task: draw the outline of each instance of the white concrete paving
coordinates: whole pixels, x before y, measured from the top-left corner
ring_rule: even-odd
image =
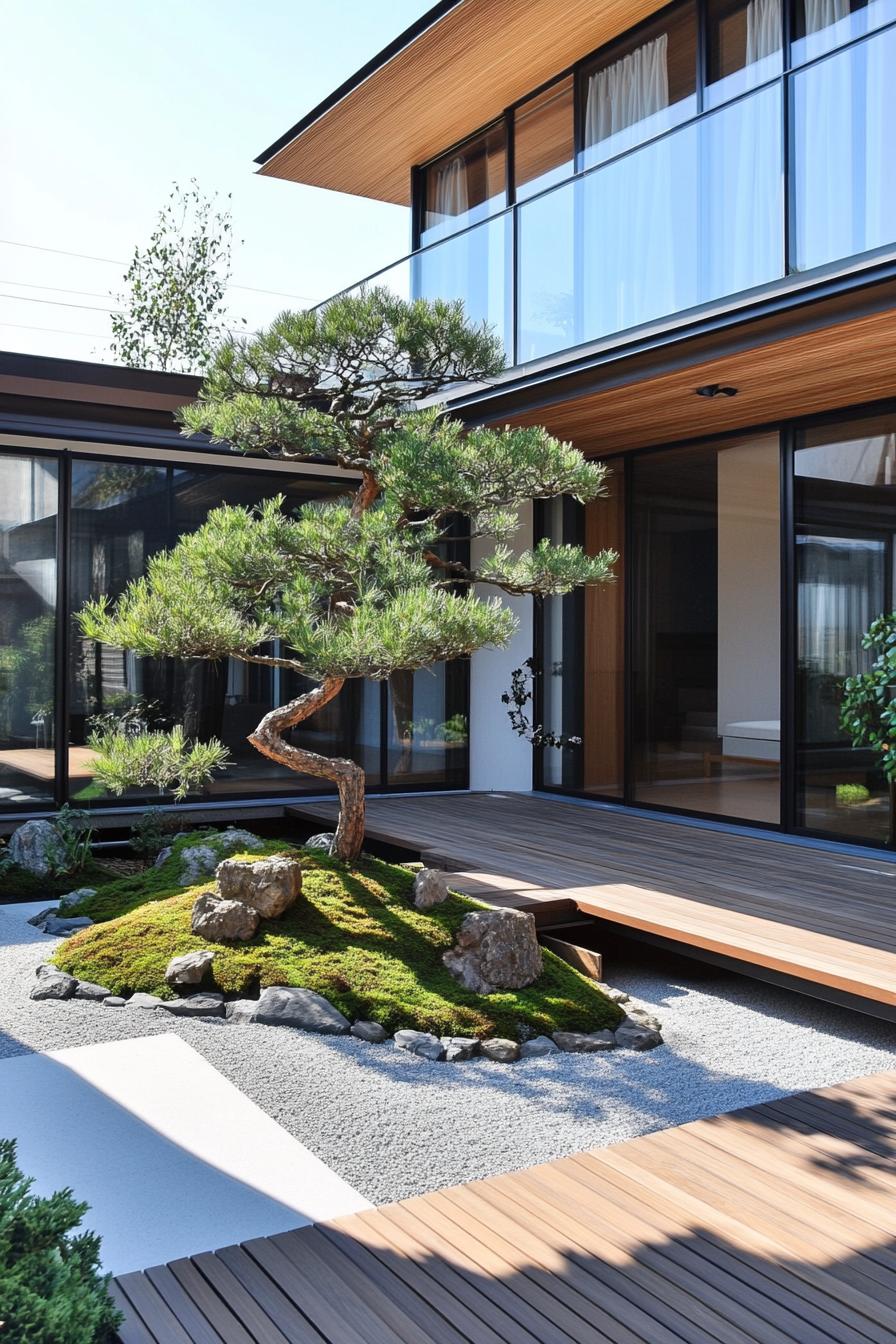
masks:
[[[17,1138],[20,1164],[42,1194],[68,1185],[91,1206],[84,1225],[101,1234],[104,1268],[121,1273],[261,1235],[267,1235],[370,1207],[370,1203],[230,1082],[176,1033],[163,1034],[0,1059],[0,1135]]]

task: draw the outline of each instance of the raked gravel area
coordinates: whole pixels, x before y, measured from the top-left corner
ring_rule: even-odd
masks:
[[[379,1203],[420,1194],[441,1186],[500,1173],[797,1091],[841,1082],[856,1076],[896,1068],[896,1027],[733,975],[631,948],[610,959],[609,979],[657,1012],[663,1023],[665,1046],[644,1054],[560,1055],[508,1065],[480,1061],[461,1064],[431,1063],[386,1045],[370,1046],[351,1038],[317,1037],[285,1028],[179,1019],[164,1013],[79,1002],[30,1001],[34,970],[57,943],[28,926],[22,909],[0,906],[0,1057],[174,1031],[278,1122],[372,1202]],[[59,1115],[60,1140],[68,1140],[65,1115]]]

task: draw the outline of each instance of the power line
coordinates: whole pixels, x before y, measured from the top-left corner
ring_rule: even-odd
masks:
[[[0,245],[23,248],[112,265],[123,266],[128,264],[119,260],[88,254],[84,254],[12,240],[0,239]],[[226,288],[280,297],[292,298],[304,302],[309,302],[309,296],[231,283]]]
[[[9,284],[14,286],[56,293],[60,292],[88,297],[105,298],[109,297],[108,293],[102,293],[95,291],[84,291],[77,289],[71,289],[60,286],[50,285],[42,285],[5,278],[0,278],[0,284]]]
[[[106,343],[106,338],[100,333],[90,333],[66,329],[46,328],[48,327],[17,323],[0,320],[0,326],[27,330],[82,337],[98,340]]]
[[[21,296],[0,292],[0,299],[7,299],[15,301],[35,303],[44,305],[59,306],[76,309],[110,314],[119,311],[93,305],[85,305],[64,301],[38,298],[33,296]]]

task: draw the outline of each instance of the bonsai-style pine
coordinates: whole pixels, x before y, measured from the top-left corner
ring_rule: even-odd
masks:
[[[889,800],[889,821],[888,844],[896,845],[896,612],[874,620],[862,640],[862,647],[874,653],[875,657],[869,669],[846,679],[844,683],[840,717],[841,727],[849,734],[854,747],[871,749],[888,784]]]
[[[353,473],[348,497],[306,505],[289,517],[277,499],[254,510],[227,506],[213,511],[201,528],[150,560],[147,575],[131,584],[113,609],[104,598],[87,606],[79,617],[86,636],[145,655],[238,660],[297,673],[315,683],[264,717],[249,739],[263,755],[294,770],[334,782],[341,809],[333,852],[349,861],[359,854],[364,834],[364,771],[351,760],[325,757],[289,740],[289,732],[335,698],[349,678],[384,679],[508,642],[516,621],[499,594],[553,595],[610,578],[614,555],[610,550],[589,558],[580,548],[543,542],[518,554],[511,549],[522,502],[568,494],[585,503],[604,493],[606,469],[540,428],[469,428],[432,403],[452,383],[492,379],[504,366],[500,343],[487,329],[467,323],[460,303],[401,301],[380,288],[359,295],[339,298],[317,311],[285,313],[255,339],[229,342],[218,353],[197,402],[180,412],[186,434],[203,433],[240,451],[299,461],[324,458]],[[477,563],[468,560],[469,541],[476,541]]]

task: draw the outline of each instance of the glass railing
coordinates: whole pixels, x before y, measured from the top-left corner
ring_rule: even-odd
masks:
[[[808,270],[896,244],[896,184],[891,147],[896,121],[896,77],[896,27],[872,34],[564,182],[489,219],[415,253],[363,283],[385,285],[404,297],[462,299],[471,320],[487,322],[503,339],[509,364],[525,363],[765,286],[793,272]],[[789,151],[784,159],[785,127],[789,125]]]

